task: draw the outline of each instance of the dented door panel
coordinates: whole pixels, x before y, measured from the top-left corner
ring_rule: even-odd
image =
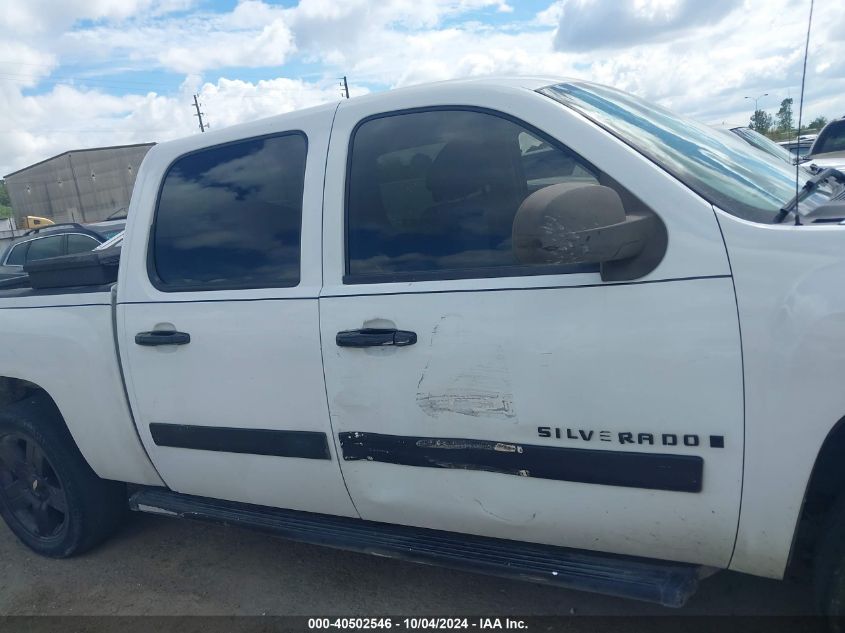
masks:
[[[377,104],[364,100],[339,106],[329,150],[324,206],[323,286],[319,303],[323,359],[333,438],[347,488],[363,519],[723,567],[728,565],[735,539],[740,505],[743,445],[742,366],[735,296],[724,246],[711,206],[619,141],[569,111],[551,108],[540,96],[524,92],[503,94],[496,108],[556,138],[615,180],[661,217],[669,234],[668,248],[659,266],[644,278],[624,283],[604,283],[598,272],[428,280],[348,281],[345,248],[346,178],[350,137],[357,123],[382,111],[431,106],[423,92],[388,94]],[[336,345],[337,333],[356,329],[395,330],[416,335],[414,344],[347,347]],[[463,105],[490,107],[467,94]]]
[[[727,565],[738,515],[742,452],[741,369],[736,321],[725,317],[735,308],[730,278],[583,288],[517,289],[509,291],[322,298],[323,342],[344,326],[364,323],[373,314],[385,315],[402,328],[418,332],[417,346],[355,350],[326,346],[324,354],[331,415],[345,480],[361,517],[369,519],[582,548],[716,565]]]

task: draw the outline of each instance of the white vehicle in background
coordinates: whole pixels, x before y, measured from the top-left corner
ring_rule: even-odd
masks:
[[[791,153],[798,161],[803,162],[807,160],[811,152],[812,147],[817,135],[802,135],[796,138],[777,143]]]
[[[118,264],[114,247],[30,269],[31,287],[0,292],[0,513],[20,540],[41,555],[64,557],[83,552],[115,532],[127,509],[251,526],[292,539],[681,606],[706,575],[722,568],[779,579],[795,560],[811,560],[821,609],[840,616],[845,602],[845,389],[845,236],[842,174],[829,170],[813,178],[735,138],[611,88],[561,79],[521,78],[448,82],[371,95],[155,145],[139,169]]]
[[[101,244],[93,250],[98,251],[109,249],[115,247],[122,247],[123,239],[125,231],[120,231],[105,242]]]
[[[790,164],[794,165],[799,160],[789,150],[765,136],[747,126],[713,125],[714,128],[736,135],[754,147]]]
[[[813,163],[823,168],[832,167],[841,170],[845,169],[845,117],[831,121],[821,130],[810,149],[808,157]]]

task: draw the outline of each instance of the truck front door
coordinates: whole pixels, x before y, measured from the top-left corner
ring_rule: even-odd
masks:
[[[324,278],[320,314],[329,406],[346,484],[360,514],[365,519],[589,549],[723,566],[729,562],[738,520],[743,438],[741,357],[735,298],[724,246],[710,205],[595,126],[536,94],[523,91],[492,110],[470,94],[433,106],[420,91],[341,105],[335,121],[328,164],[324,222]],[[575,181],[609,184],[619,192],[628,211],[655,212],[666,224],[669,245],[659,265],[643,278],[621,283],[603,282],[596,267],[519,265],[512,255],[511,228],[515,212],[526,195],[550,184]]]

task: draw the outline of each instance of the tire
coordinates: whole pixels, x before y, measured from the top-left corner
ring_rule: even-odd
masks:
[[[817,603],[820,613],[828,617],[831,631],[840,632],[845,631],[845,584],[845,495],[841,495],[834,505],[823,526],[815,553],[813,571],[813,584]]]
[[[0,514],[14,534],[33,551],[47,557],[64,558],[85,552],[111,535],[120,525],[128,510],[125,484],[100,479],[87,464],[69,433],[56,406],[46,394],[40,393],[9,405],[0,410]]]

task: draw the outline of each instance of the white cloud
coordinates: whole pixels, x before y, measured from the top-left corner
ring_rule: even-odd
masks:
[[[661,39],[721,20],[742,4],[741,0],[613,0],[564,0],[557,5],[558,27],[554,42],[557,50],[584,51],[605,48],[622,48],[633,44]]]
[[[158,15],[186,9],[193,5],[194,0],[10,0],[4,2],[0,16],[0,26],[7,37],[11,34],[22,33],[30,37],[45,34],[53,34],[81,20],[97,20],[120,21],[142,13],[148,15]]]
[[[167,140],[200,133],[191,103],[193,86],[187,82],[177,95],[163,96],[157,94],[114,96],[98,91],[60,85],[47,94],[17,98],[5,111],[9,114],[0,125],[0,175],[19,169],[46,157],[76,148]],[[315,84],[293,79],[280,78],[268,81],[250,82],[222,79],[215,83],[205,83],[197,88],[206,120],[214,129],[339,99],[339,91],[336,85]]]
[[[256,33],[222,32],[207,34],[196,34],[180,41],[179,45],[166,48],[159,54],[158,59],[165,68],[184,73],[197,73],[210,68],[241,67],[258,67],[282,65],[294,48],[292,33],[283,20],[274,20]]]
[[[709,122],[746,123],[752,106],[743,97],[770,93],[760,104],[774,111],[783,97],[798,97],[808,1],[799,0],[732,0],[557,0],[528,19],[516,20],[511,5],[501,0],[302,0],[294,7],[242,0],[231,10],[215,14],[192,0],[63,0],[62,5],[44,0],[14,1],[10,10],[0,13],[0,24],[10,36],[0,42],[0,106],[5,116],[0,128],[0,174],[68,149],[105,144],[161,140],[197,132],[189,95],[199,91],[213,128],[339,98],[335,77],[348,74],[354,95],[366,86],[385,88],[429,81],[487,74],[534,74],[574,76],[613,85]],[[845,19],[835,2],[817,2],[804,117],[845,115]],[[96,89],[58,85],[45,94],[25,97],[23,92],[45,78],[62,77],[67,66],[97,69],[124,68],[184,75],[180,89],[166,92],[151,85],[148,95],[128,80],[120,97]],[[229,68],[272,68],[292,63],[316,66],[317,75],[307,79],[239,80]],[[90,82],[89,86],[108,85],[109,76]],[[496,24],[485,23],[484,16],[496,13]]]

